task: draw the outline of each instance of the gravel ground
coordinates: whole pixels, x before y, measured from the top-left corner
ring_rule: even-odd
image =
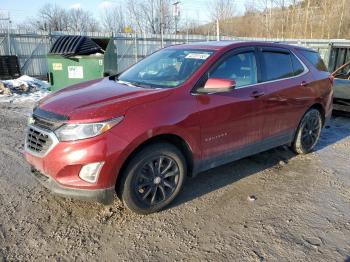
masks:
[[[126,210],[118,200],[109,206],[75,200],[69,200],[53,196],[30,176],[29,167],[22,156],[24,131],[30,105],[0,103],[0,261],[31,261],[54,260],[63,261],[132,260],[171,261],[175,260],[214,261],[236,260],[245,261],[350,261],[350,118],[338,117],[333,118],[328,129],[323,129],[322,138],[315,152],[305,156],[296,156],[283,146],[206,172],[193,179],[188,179],[183,191],[173,204],[165,211],[147,216],[138,216]]]

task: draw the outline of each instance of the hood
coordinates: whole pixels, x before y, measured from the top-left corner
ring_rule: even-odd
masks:
[[[74,85],[63,89],[49,95],[40,101],[39,104],[40,109],[68,117],[72,121],[90,122],[101,121],[124,115],[128,109],[139,104],[147,103],[165,97],[171,93],[171,89],[150,89],[120,84],[108,78],[103,78]]]

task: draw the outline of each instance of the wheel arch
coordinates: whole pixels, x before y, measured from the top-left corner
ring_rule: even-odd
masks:
[[[324,126],[326,118],[325,114],[325,110],[321,103],[316,103],[311,106],[309,108],[304,114],[303,117],[306,113],[307,112],[312,109],[316,109],[317,110],[321,113],[322,121],[322,126]]]
[[[150,145],[163,142],[171,144],[175,146],[183,155],[186,161],[187,167],[187,176],[190,176],[193,170],[194,166],[193,152],[192,152],[191,148],[184,138],[180,137],[179,135],[168,133],[159,134],[149,138],[141,143],[135,148],[131,151],[123,162],[119,170],[116,181],[115,185],[118,193],[118,189],[120,185],[120,180],[122,179],[123,173],[131,159],[139,152],[146,147]]]
[[[307,153],[311,151],[315,145],[315,144],[309,149],[303,150],[305,149],[301,149],[300,140],[300,136],[298,139],[299,133],[299,131],[302,124],[302,122],[306,114],[312,110],[316,110],[320,113],[321,117],[322,124],[320,128],[321,130],[325,123],[326,118],[325,113],[325,111],[321,103],[315,103],[309,107],[304,113],[301,117],[298,124],[297,128],[295,130],[292,142],[291,141],[290,146],[295,153],[299,154],[303,154]],[[317,140],[319,138],[319,134],[318,136]],[[317,143],[317,142],[318,141],[314,142]]]
[[[294,141],[298,130],[302,120],[307,112],[308,112],[312,109],[316,109],[317,110],[321,113],[322,121],[322,126],[326,125],[325,124],[325,110],[321,103],[315,103],[309,107],[301,116],[299,119],[298,124],[295,130],[294,131],[293,140],[291,141]]]

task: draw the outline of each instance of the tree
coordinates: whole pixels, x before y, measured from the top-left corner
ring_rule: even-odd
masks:
[[[341,31],[344,21],[344,14],[345,4],[345,0],[342,0],[341,6],[341,10],[340,13],[341,13],[340,18],[337,34],[337,38],[341,37],[340,36]]]
[[[171,11],[172,9],[172,2],[169,0],[127,0],[127,8],[129,16],[131,23],[135,30],[141,33],[149,32],[155,34],[160,33],[162,27],[164,33],[171,33],[174,29],[175,21]]]
[[[30,23],[34,29],[43,30],[48,31],[46,30],[59,31],[64,31],[68,30],[69,19],[66,10],[56,5],[50,4],[46,4],[41,8],[40,8],[36,17],[32,19]]]
[[[67,10],[57,5],[50,4],[46,4],[41,8],[40,8],[37,15],[33,18],[29,19],[29,26],[22,26],[25,28],[29,27],[34,30],[55,31],[99,31],[99,22],[95,19],[91,13],[82,9],[73,9]]]
[[[232,24],[228,23],[227,24],[228,20],[236,15],[235,1],[233,0],[214,0],[210,2],[209,1],[208,7],[211,19],[215,22],[216,21],[220,21],[219,26],[220,32],[225,33],[223,34],[228,34],[232,25]]]
[[[103,29],[108,32],[123,32],[125,27],[126,27],[125,16],[124,17],[125,11],[121,5],[120,5],[111,9],[107,9],[103,10],[103,12],[101,16],[101,21]]]
[[[233,0],[212,0],[214,1],[210,1],[208,8],[209,8],[209,12],[211,17],[213,21],[220,20],[225,20],[234,17],[236,14],[236,8],[235,1]]]
[[[309,21],[309,17],[310,9],[311,0],[307,0],[307,4],[305,10],[306,16],[305,14],[304,29],[304,34],[306,37],[308,25]]]
[[[97,21],[90,12],[84,10],[80,8],[76,9],[72,9],[68,11],[68,27],[69,31],[85,32],[88,31],[94,32],[99,30],[99,25]]]

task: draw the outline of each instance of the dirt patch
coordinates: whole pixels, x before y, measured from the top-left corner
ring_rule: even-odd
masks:
[[[188,179],[181,194],[166,211],[147,216],[138,216],[126,210],[118,200],[109,206],[75,200],[69,200],[53,196],[30,176],[29,168],[22,156],[24,131],[31,105],[2,103],[0,109],[0,261],[19,260],[33,261],[50,259],[67,260],[175,260],[196,260],[281,261],[285,260],[330,261],[344,261],[350,258],[350,161],[350,118],[340,117],[333,118],[328,129],[323,131],[321,140],[315,152],[305,156],[296,156],[286,147],[277,148],[206,172],[193,179]]]

